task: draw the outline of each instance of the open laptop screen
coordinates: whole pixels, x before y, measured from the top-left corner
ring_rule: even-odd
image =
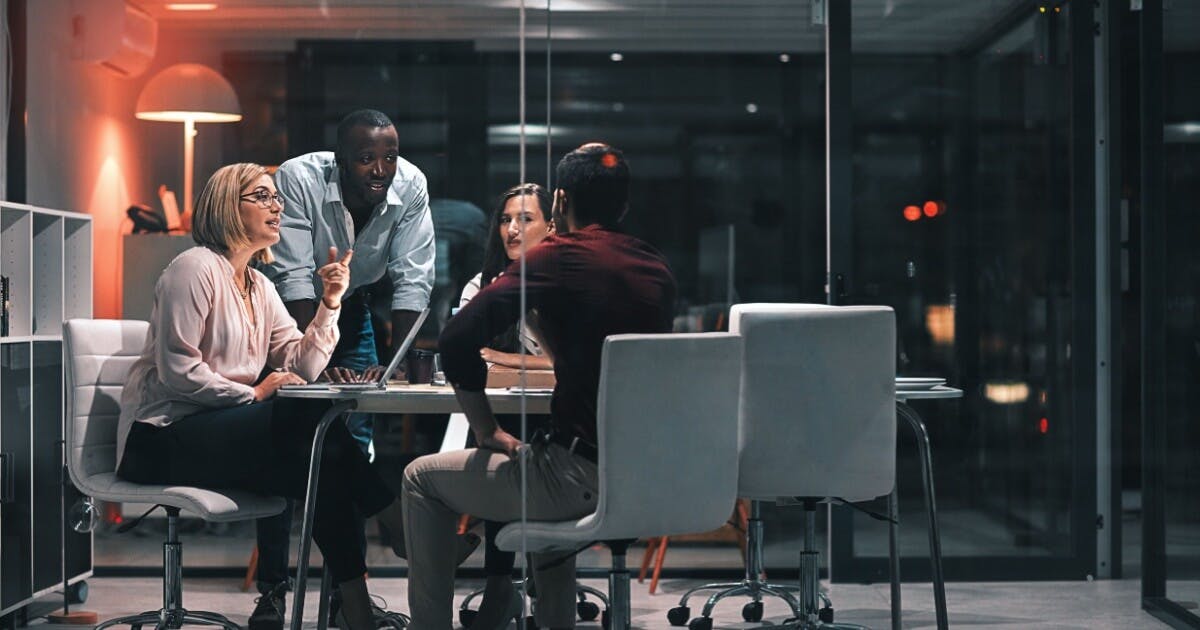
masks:
[[[394,355],[384,371],[376,381],[368,383],[317,383],[306,385],[285,386],[284,389],[315,389],[336,388],[340,390],[351,389],[386,389],[388,382],[396,371],[414,342],[418,332],[429,313],[429,308],[425,308],[419,313],[400,346],[396,348]]]

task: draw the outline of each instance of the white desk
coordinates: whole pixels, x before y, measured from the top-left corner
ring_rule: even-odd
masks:
[[[352,401],[356,403],[355,412],[374,413],[408,413],[427,414],[458,413],[460,409],[452,388],[448,386],[414,385],[394,381],[386,390],[368,391],[344,391],[280,390],[278,395],[282,397],[308,399]],[[551,394],[546,390],[533,390],[525,394],[505,389],[486,389],[486,393],[495,413],[506,414],[520,413],[523,400],[526,413],[536,415],[549,414]]]
[[[460,412],[460,408],[453,390],[448,386],[416,385],[394,382],[385,390],[361,391],[338,391],[334,385],[330,390],[280,389],[277,396],[289,398],[338,401],[322,416],[314,434],[299,550],[291,629],[301,630],[313,523],[315,512],[316,490],[325,435],[332,421],[349,412],[384,413],[420,413],[431,414]],[[485,389],[494,413],[524,413],[536,415],[549,414],[551,394],[543,389],[524,393],[502,389]],[[329,575],[327,571],[323,578],[318,613],[318,630],[326,630],[328,615]]]
[[[279,397],[338,401],[323,416],[315,432],[299,552],[291,629],[301,630],[312,525],[315,509],[316,486],[325,433],[332,421],[347,412],[386,413],[455,413],[461,410],[451,387],[394,383],[384,391],[346,391],[280,390]],[[906,403],[917,400],[960,398],[964,394],[961,390],[944,385],[924,390],[896,390],[897,414],[905,419],[916,434],[921,460],[928,519],[937,626],[940,630],[948,627],[930,448],[928,435],[921,417]],[[487,389],[486,393],[495,413],[525,413],[539,415],[550,413],[550,393],[539,390],[523,393],[501,389]],[[893,492],[889,501],[892,590],[893,604],[893,627],[899,628],[900,595],[896,521],[898,514],[897,494]],[[326,572],[318,614],[318,630],[326,628],[329,583]]]

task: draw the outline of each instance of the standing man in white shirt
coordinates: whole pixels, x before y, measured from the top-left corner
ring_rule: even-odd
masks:
[[[286,161],[275,174],[275,183],[284,202],[280,242],[272,248],[275,261],[261,269],[271,280],[302,331],[316,312],[316,297],[322,294],[321,278],[316,274],[332,246],[339,251],[355,250],[350,266],[350,281],[339,321],[341,336],[325,374],[333,382],[374,377],[379,366],[367,289],[386,273],[391,282],[392,352],[414,323],[419,312],[428,305],[434,278],[435,243],[425,175],[414,165],[400,157],[398,134],[390,118],[377,110],[358,110],[346,116],[338,125],[335,152],[313,152]],[[249,621],[250,630],[281,630],[285,613],[284,594],[288,589],[288,549],[292,510],[285,510],[282,514],[257,521],[259,560],[256,578],[261,596]],[[347,426],[364,451],[368,450],[374,426],[370,414],[352,414]]]

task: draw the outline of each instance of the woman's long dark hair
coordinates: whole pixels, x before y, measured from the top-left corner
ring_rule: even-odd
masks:
[[[481,289],[489,284],[512,262],[508,259],[503,240],[499,233],[499,222],[504,213],[505,206],[509,200],[520,195],[527,195],[533,197],[547,223],[551,220],[552,203],[549,193],[540,185],[533,183],[527,183],[512,187],[499,197],[492,214],[489,230],[490,234],[486,243],[480,283]],[[507,330],[496,336],[487,346],[503,352],[516,353],[527,353],[521,341],[518,326],[514,324]]]
[[[490,234],[485,247],[484,260],[481,272],[481,288],[487,286],[512,262],[508,259],[503,240],[499,233],[499,222],[508,201],[520,195],[528,195],[535,199],[545,221],[550,222],[552,206],[551,197],[546,189],[535,183],[527,183],[512,187],[499,197],[492,214],[489,229]]]

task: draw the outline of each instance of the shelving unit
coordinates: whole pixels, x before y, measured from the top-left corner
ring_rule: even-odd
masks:
[[[0,336],[0,471],[0,489],[11,487],[11,496],[0,496],[0,617],[60,588],[63,580],[63,491],[67,507],[80,498],[74,487],[62,485],[64,409],[62,323],[65,319],[92,316],[92,223],[89,215],[0,202],[0,274],[9,278],[9,327],[7,336]],[[67,581],[74,584],[91,576],[92,567],[92,535],[71,532],[66,536]]]

